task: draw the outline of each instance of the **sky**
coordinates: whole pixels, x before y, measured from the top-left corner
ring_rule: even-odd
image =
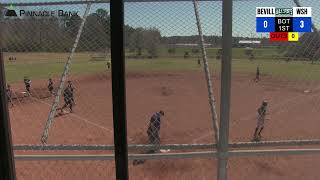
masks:
[[[196,35],[198,32],[196,24],[196,20],[192,1],[181,1],[179,2],[151,2],[129,3],[125,3],[125,23],[133,27],[142,27],[149,28],[153,27],[159,29],[162,36],[181,36]],[[233,3],[233,36],[254,37],[268,37],[268,33],[256,33],[255,25],[256,21],[255,12],[255,7],[269,7],[286,8],[295,7],[293,0],[256,0],[246,1],[240,0]],[[204,35],[221,35],[222,21],[222,2],[217,1],[199,2],[199,10],[202,30]],[[300,0],[300,2],[303,6],[312,7],[312,20],[315,25],[320,28],[320,0]],[[60,5],[58,6],[49,6],[54,9],[76,10],[83,14],[86,5]],[[24,2],[37,2],[60,1],[58,0],[0,0],[1,3]],[[91,9],[92,12],[99,8],[104,8],[109,11],[109,4],[94,4]],[[36,9],[44,8],[45,9],[49,7],[34,7]]]

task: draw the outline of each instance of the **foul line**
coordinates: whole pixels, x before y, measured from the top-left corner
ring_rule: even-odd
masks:
[[[107,131],[111,133],[114,132],[110,129],[105,127],[98,124],[92,122],[82,117],[75,114],[70,113],[70,115],[75,117],[78,118],[78,119],[83,121],[94,126],[98,127]],[[50,108],[50,104],[43,101],[37,99],[33,97],[30,97],[33,99],[43,104],[45,104],[49,106]]]
[[[302,98],[305,95],[301,95],[294,97],[290,98],[287,100],[279,104],[274,108],[272,109],[278,109],[283,106],[289,103],[298,99]],[[204,135],[197,138],[193,140],[193,143],[197,143],[196,142],[205,138],[209,136],[213,135],[213,132],[209,132]],[[253,118],[257,115],[249,115],[244,118],[241,118],[233,124],[229,125],[231,126],[234,126],[235,125],[239,122],[244,120]],[[284,110],[279,109],[281,110],[275,111],[276,110],[271,110],[271,112],[277,113],[281,112],[280,113]],[[314,94],[310,97],[307,98],[309,99],[313,97],[318,95],[316,93]],[[320,89],[320,87],[316,88],[313,90],[316,91]],[[302,100],[304,100],[308,99],[306,98],[304,99]],[[296,102],[295,104],[297,104]]]

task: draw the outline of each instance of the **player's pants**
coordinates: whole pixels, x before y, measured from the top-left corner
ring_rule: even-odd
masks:
[[[158,146],[156,148],[156,149],[151,150],[146,153],[152,153],[156,152],[159,148],[160,142],[159,132],[156,131],[156,132],[148,130],[147,132],[149,141],[149,144]]]
[[[70,106],[69,107],[69,108],[72,112],[72,101],[69,99],[64,99],[65,103],[65,104],[61,109],[61,111],[66,107]]]
[[[152,145],[156,145],[156,148],[155,149],[151,149],[144,153],[149,154],[151,154],[156,153],[159,149],[160,141],[159,132],[157,131],[148,130],[147,133],[149,141],[150,144]],[[134,160],[134,165],[141,164],[145,162],[147,160]]]
[[[260,129],[264,127],[264,119],[258,119],[257,122],[257,128]]]
[[[30,85],[27,85],[26,88],[27,91],[30,92]]]

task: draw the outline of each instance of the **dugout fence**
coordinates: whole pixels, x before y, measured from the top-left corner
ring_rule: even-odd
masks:
[[[241,6],[243,11],[248,4],[253,3],[252,10],[260,1],[148,1],[130,0],[115,2],[97,1],[35,2],[26,3],[20,2],[1,3],[1,7],[16,7],[20,10],[25,9],[55,9],[59,7],[61,10],[76,9],[80,15],[75,20],[65,19],[15,19],[15,17],[2,17],[1,22],[1,47],[7,53],[18,53],[17,61],[24,56],[25,52],[33,53],[35,51],[64,53],[59,58],[64,67],[59,75],[58,85],[53,102],[47,102],[48,113],[38,114],[46,118],[42,133],[41,144],[39,136],[39,144],[12,144],[15,153],[14,157],[16,161],[90,161],[115,160],[116,179],[129,179],[128,160],[139,159],[161,160],[168,159],[176,159],[217,158],[217,172],[213,173],[220,180],[228,179],[228,159],[235,157],[262,156],[315,155],[320,152],[318,146],[320,142],[319,137],[295,139],[254,142],[243,141],[229,142],[229,138],[231,95],[231,64],[233,59],[237,62],[246,58],[255,60],[273,58],[271,62],[281,64],[305,58],[312,63],[317,63],[319,53],[318,40],[318,30],[315,23],[312,27],[313,31],[310,36],[301,34],[301,41],[297,43],[273,43],[267,42],[267,35],[255,35],[255,27],[248,27],[240,23],[233,22],[233,20],[247,22],[246,16],[241,16],[234,6]],[[126,53],[135,60],[144,56],[152,60],[163,56],[178,57],[185,60],[195,61],[200,59],[206,85],[209,102],[209,117],[212,129],[209,133],[194,139],[210,137],[210,143],[162,143],[160,149],[170,149],[177,152],[148,154],[127,152],[134,150],[146,151],[155,147],[147,144],[130,144],[132,137],[127,134],[125,67],[127,62]],[[78,59],[90,57],[90,55],[78,55],[82,53],[92,54],[95,50],[99,52],[111,49],[112,72],[106,76],[112,79],[113,121],[113,128],[101,127],[94,122],[87,122],[91,125],[114,134],[114,145],[106,144],[54,144],[48,143],[49,131],[54,121],[56,113],[65,84],[72,66],[77,64]],[[219,65],[213,63],[213,66],[221,66],[220,105],[220,112],[216,109],[215,84],[216,76],[209,73],[219,68],[209,66],[215,56],[217,61],[222,61]],[[258,39],[267,50],[263,51],[257,48],[247,48],[237,51],[232,49],[239,46],[239,39]],[[166,19],[161,19],[161,15],[168,13],[173,17],[180,13],[185,17],[193,18],[192,22],[181,18],[180,23],[176,22],[169,23],[169,28],[161,27]],[[287,1],[290,6],[317,6],[317,2]],[[97,10],[101,8],[110,11],[110,17],[101,22],[94,17],[109,16]],[[156,10],[160,7],[178,6],[182,3],[182,10],[174,13],[175,8],[167,10]],[[192,29],[191,33],[185,35],[190,37],[182,40],[173,36],[181,34],[188,28]],[[191,43],[197,44],[197,48],[193,48],[189,53],[185,48],[176,48],[182,43],[184,47]],[[68,29],[51,31],[54,27],[46,29],[53,22]],[[278,6],[277,1],[263,2],[270,6]],[[32,35],[37,31],[31,29],[36,27],[39,32],[39,37],[33,39]],[[251,72],[256,66],[262,66],[259,61],[249,68]],[[22,34],[17,27],[24,28],[28,34]],[[31,41],[35,45],[31,48],[24,43]],[[105,71],[106,64],[100,62],[99,66]],[[215,18],[215,22],[209,20],[213,13]],[[89,106],[82,109],[89,114]],[[137,11],[145,4],[148,8],[142,8],[141,12]],[[279,72],[276,76],[282,78],[283,73]],[[110,23],[110,27],[106,29],[105,22]],[[150,14],[147,18],[143,17],[144,13]],[[131,30],[134,35],[126,36]],[[312,75],[308,74],[306,78],[312,79]],[[76,85],[81,85],[80,80],[76,81]],[[222,52],[215,50],[222,47]],[[153,27],[158,24],[159,30]],[[212,45],[205,46],[208,41]],[[254,148],[270,148],[268,149],[252,149]],[[170,38],[162,34],[169,34]],[[97,34],[104,34],[97,38]],[[172,46],[173,42],[178,46]],[[79,71],[87,71],[80,68]],[[54,38],[49,38],[53,34]],[[106,77],[101,75],[101,79]]]

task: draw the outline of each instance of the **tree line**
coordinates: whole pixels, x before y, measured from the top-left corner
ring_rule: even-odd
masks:
[[[20,18],[4,17],[1,12],[0,26],[2,30],[0,34],[1,42],[1,46],[5,51],[16,52],[68,52],[72,47],[82,21],[82,18],[78,16],[64,17],[51,17],[47,18],[39,17],[18,17]],[[101,52],[109,51],[110,47],[110,15],[105,9],[99,9],[88,15],[77,49],[78,51]],[[156,57],[158,52],[161,36],[160,31],[155,28],[134,28],[126,24],[125,29],[125,46],[134,54],[141,55],[144,50],[153,57]]]
[[[20,17],[18,18],[4,17],[3,13],[0,13],[0,25],[1,29],[0,34],[0,45],[5,51],[14,52],[69,52],[72,47],[80,26],[82,18],[78,16],[41,18],[37,17]],[[171,37],[162,36],[159,30],[155,28],[145,28],[139,27],[135,28],[125,24],[124,30],[125,32],[125,47],[130,56],[142,56],[147,55],[152,58],[158,56],[160,47],[168,47],[168,53],[174,52],[174,44],[198,44],[199,40],[198,35],[184,36],[169,36]],[[77,52],[108,52],[110,49],[110,15],[105,9],[99,9],[88,15],[78,46]],[[304,33],[300,38],[299,42],[270,42],[269,38],[233,37],[232,47],[245,47],[251,45],[245,44],[239,44],[239,40],[257,40],[261,41],[259,47],[275,47],[279,49],[279,53],[286,57],[293,58],[293,57],[306,58],[314,61],[320,58],[320,37],[319,32]],[[211,47],[220,48],[222,44],[222,36],[204,36],[204,39],[207,44],[211,44]]]

